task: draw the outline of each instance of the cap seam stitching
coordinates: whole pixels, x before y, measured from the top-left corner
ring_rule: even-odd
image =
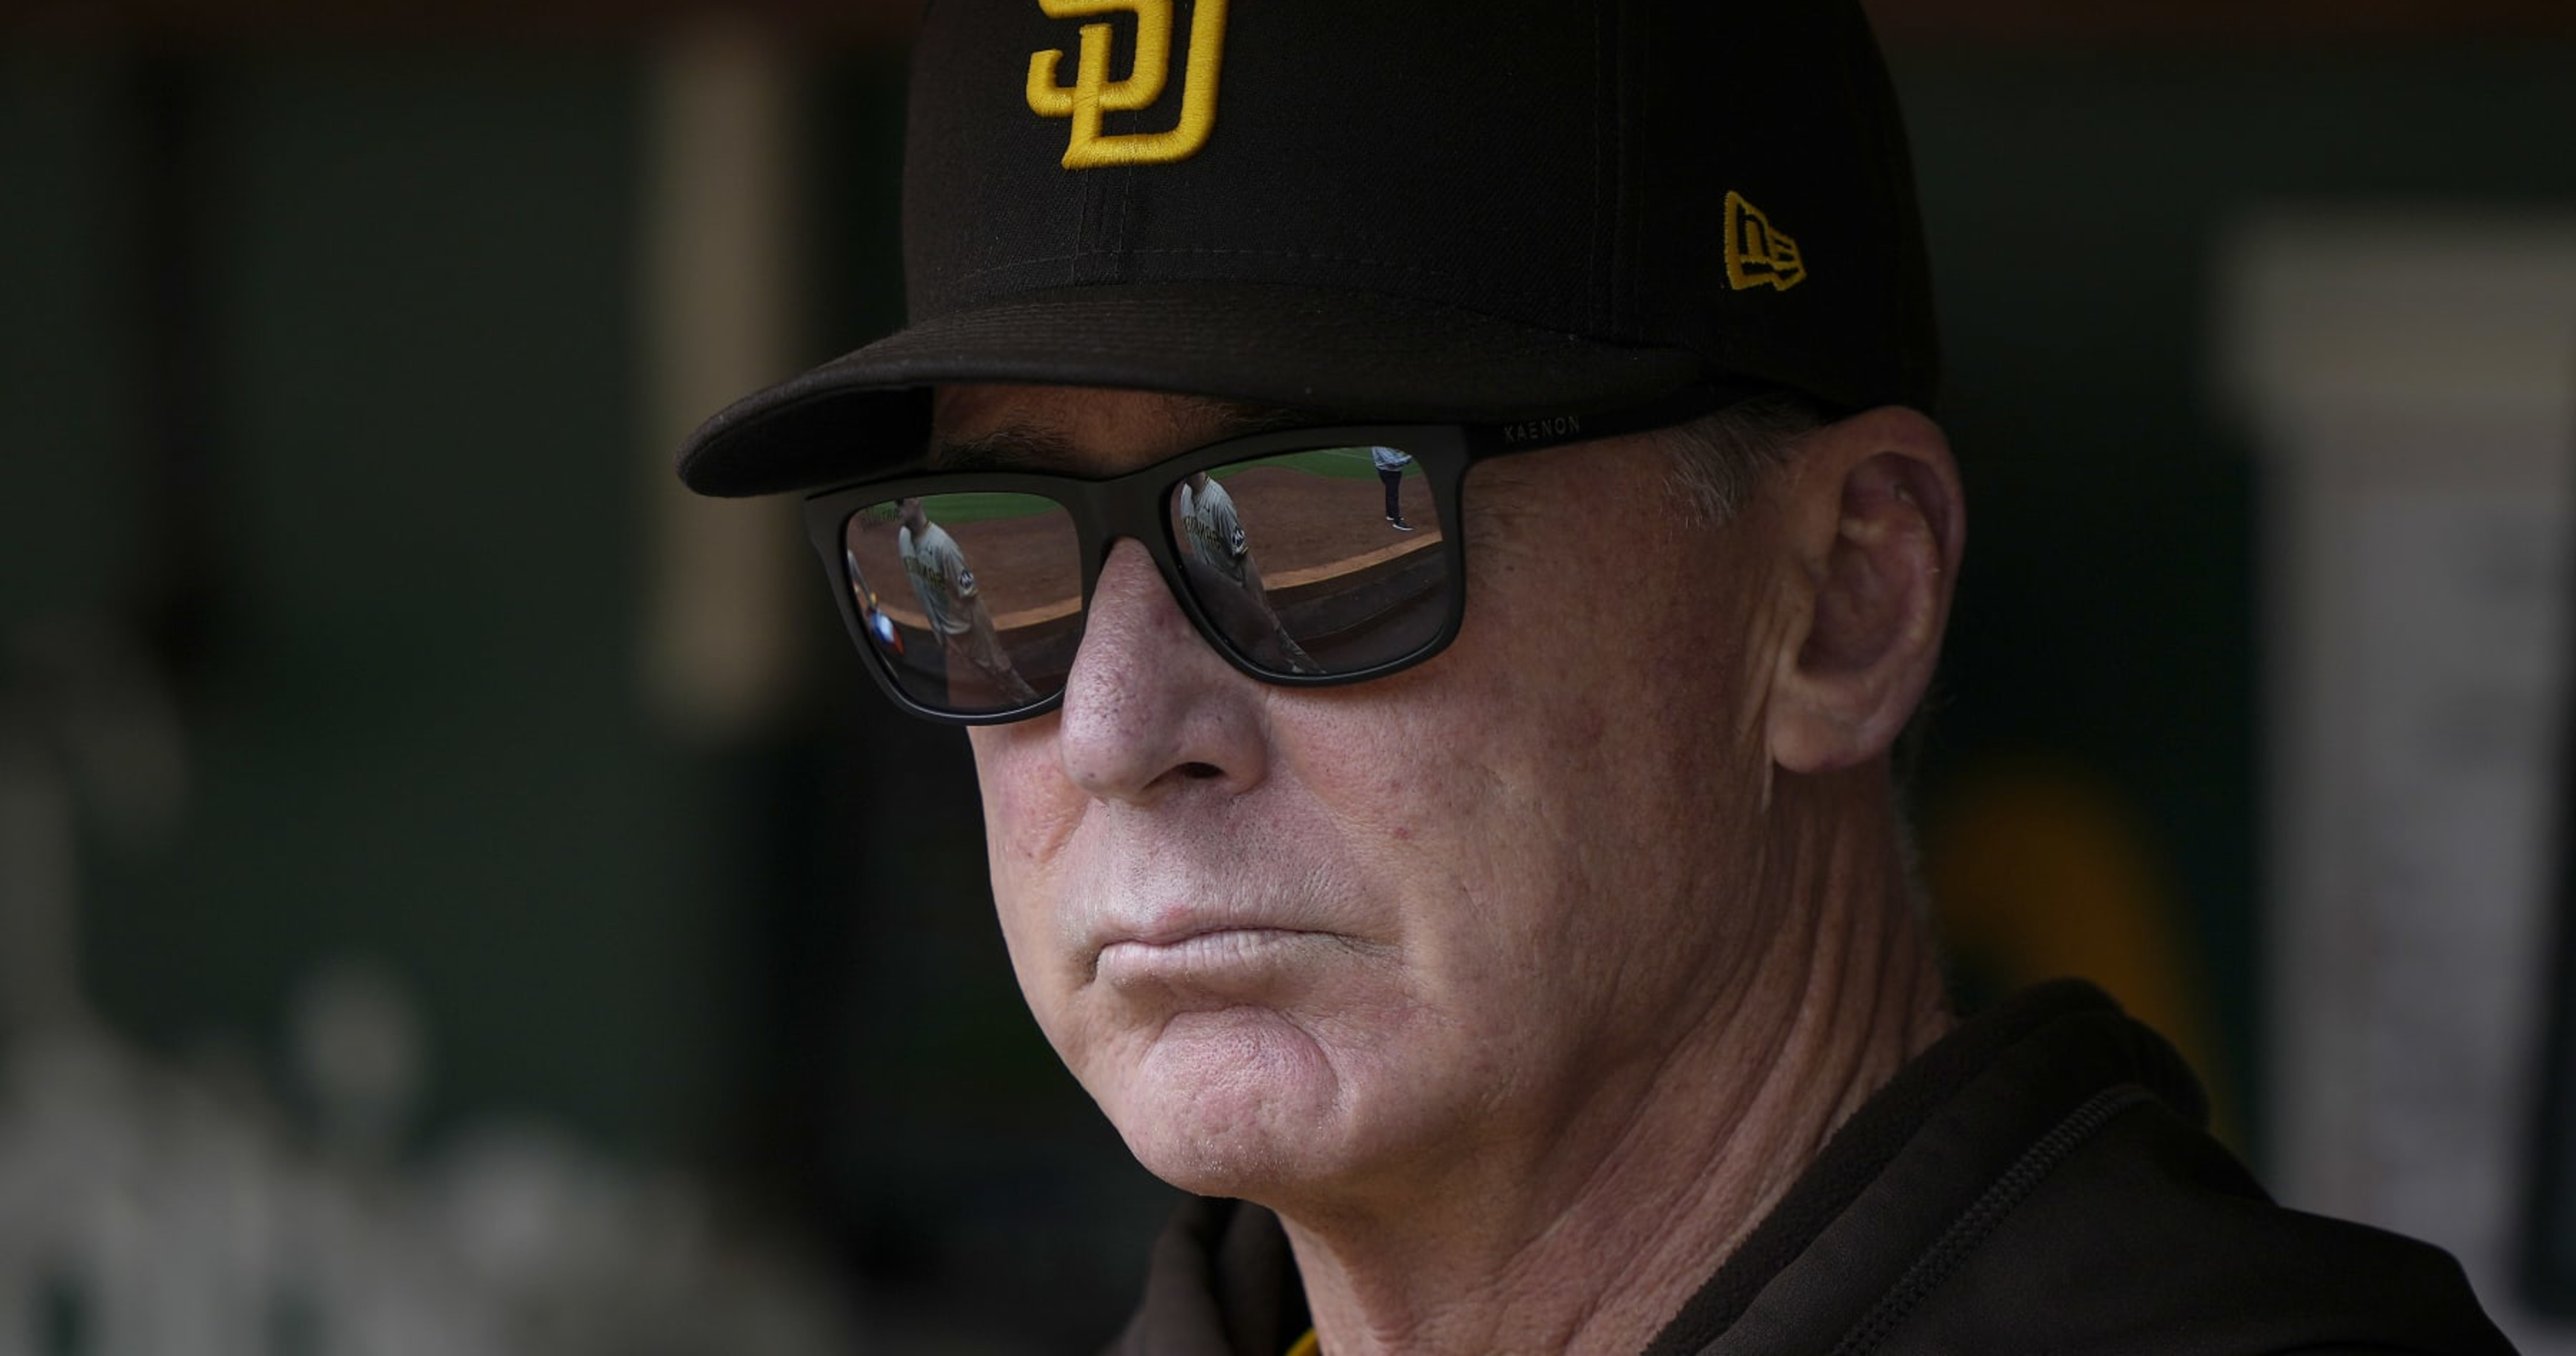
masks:
[[[1112,274],[1123,281],[1131,256],[1125,244],[1139,168],[1136,164],[1120,166],[1119,178],[1115,188],[1114,244],[1112,248]],[[1197,22],[1193,13],[1192,23]]]
[[[1129,255],[1165,255],[1252,256],[1362,265],[1399,270],[1466,284],[1485,285],[1481,280],[1420,264],[1355,256],[1302,251],[1224,247],[1138,247],[1124,252]],[[960,273],[954,276],[960,281],[1015,269],[1061,262],[1081,257],[1083,252],[1078,250],[1070,254],[1037,256]],[[1078,281],[1068,285],[1084,286]]]
[[[1616,68],[1622,77],[1613,111],[1621,170],[1612,243],[1612,312],[1603,328],[1622,335],[1646,329],[1640,315],[1643,276],[1648,266],[1648,242],[1643,224],[1653,220],[1649,195],[1655,191],[1654,176],[1643,171],[1648,151],[1642,146],[1645,90],[1652,74],[1636,70],[1642,43],[1658,37],[1637,5],[1621,10],[1622,20],[1634,26],[1614,34]]]
[[[1649,350],[1691,351],[1685,343],[1636,343],[1566,332],[1525,319],[1506,316],[1457,302],[1417,297],[1395,297],[1391,294],[1373,293],[1413,305],[1520,329],[1562,335],[1609,347]],[[944,312],[933,323],[964,323],[969,319],[998,323],[1006,318],[1033,311],[1041,312],[1053,309],[1052,304],[1020,297],[989,302]],[[1151,309],[1151,303],[1127,297],[1103,297],[1085,300],[1085,306],[1104,310]],[[853,359],[876,348],[873,344],[834,361]],[[882,343],[908,333],[909,329],[877,342]],[[1272,284],[1242,284],[1261,288]],[[1348,289],[1369,294],[1371,289]],[[817,373],[834,366],[826,363]]]
[[[1597,331],[1606,328],[1604,311],[1608,308],[1608,293],[1615,285],[1615,267],[1605,267],[1601,225],[1605,209],[1615,219],[1616,203],[1605,203],[1603,166],[1605,150],[1602,128],[1602,99],[1597,91],[1591,102],[1591,140],[1593,152],[1593,205],[1587,242],[1587,254],[1591,275],[1587,301],[1591,316],[1591,328]],[[1605,71],[1605,48],[1602,40],[1603,12],[1597,7],[1592,11],[1596,79]],[[1616,89],[1616,69],[1611,67],[1608,75],[1612,88]]]

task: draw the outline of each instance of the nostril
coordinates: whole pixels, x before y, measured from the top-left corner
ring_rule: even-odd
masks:
[[[1179,773],[1186,778],[1203,780],[1222,776],[1221,770],[1215,765],[1204,762],[1187,762],[1178,768]]]

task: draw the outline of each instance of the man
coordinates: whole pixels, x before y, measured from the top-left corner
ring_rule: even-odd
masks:
[[[1383,486],[1385,497],[1385,516],[1390,525],[1401,531],[1413,531],[1402,515],[1401,490],[1405,468],[1412,463],[1412,458],[1400,449],[1379,446],[1370,448],[1373,464]]]
[[[917,495],[899,500],[898,555],[916,596],[923,607],[930,631],[936,636],[953,670],[960,664],[1017,702],[1034,702],[1038,695],[1016,671],[999,639],[993,619],[980,594],[973,570],[951,534],[928,519]]]
[[[1178,518],[1183,528],[1185,548],[1191,556],[1224,576],[1234,587],[1247,591],[1260,590],[1258,565],[1250,553],[1249,538],[1226,490],[1204,471],[1195,471],[1184,480],[1178,492]]]
[[[1474,6],[941,0],[917,48],[905,197],[911,328],[718,414],[682,451],[683,478],[713,494],[816,488],[808,520],[834,578],[848,524],[928,473],[952,488],[983,474],[1048,498],[1085,571],[1079,647],[1027,703],[965,703],[870,668],[898,703],[972,730],[996,895],[1016,974],[1046,1035],[1150,1170],[1203,1197],[1164,1236],[1121,1351],[1158,1356],[1425,1353],[2502,1351],[2451,1260],[2423,1245],[2278,1209],[2202,1130],[2202,1095],[2166,1045],[2083,985],[2051,987],[1955,1022],[1908,878],[1888,754],[1931,678],[1963,546],[1959,476],[1934,422],[1931,309],[1902,136],[1869,33],[1852,5],[1489,0]],[[1382,557],[1355,543],[1290,629],[1321,672],[1290,671],[1226,633],[1172,541],[1172,505],[1199,471],[1378,445],[1411,456],[1443,539]]]
[[[1263,661],[1294,672],[1325,672],[1302,649],[1278,617],[1244,527],[1227,490],[1204,471],[1193,472],[1179,488],[1177,514],[1189,567],[1221,579],[1222,587],[1196,589],[1216,625],[1239,639]]]

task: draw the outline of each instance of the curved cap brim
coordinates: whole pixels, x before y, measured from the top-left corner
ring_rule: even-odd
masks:
[[[815,487],[902,466],[922,455],[930,430],[930,389],[943,383],[996,382],[1133,388],[1229,399],[1347,418],[1495,423],[1565,412],[1589,412],[1649,401],[1709,376],[1700,357],[1682,348],[1624,346],[1530,327],[1461,309],[1373,294],[1266,285],[1190,283],[1068,287],[930,319],[735,403],[699,426],[679,451],[679,477],[699,494],[740,497]]]

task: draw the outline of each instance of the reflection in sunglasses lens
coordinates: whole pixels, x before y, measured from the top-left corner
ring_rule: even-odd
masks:
[[[842,536],[857,607],[869,642],[908,695],[927,706],[964,715],[1028,707],[1062,688],[1082,632],[1078,538],[1069,512],[1049,498],[1019,493],[969,492],[921,496],[867,505],[846,519]]]
[[[1172,489],[1169,500],[1172,532],[1189,586],[1201,610],[1238,653],[1263,668],[1282,673],[1343,674],[1399,659],[1428,643],[1440,632],[1450,603],[1439,513],[1427,478],[1412,457],[1394,448],[1342,447],[1304,450],[1250,459],[1192,475]]]

